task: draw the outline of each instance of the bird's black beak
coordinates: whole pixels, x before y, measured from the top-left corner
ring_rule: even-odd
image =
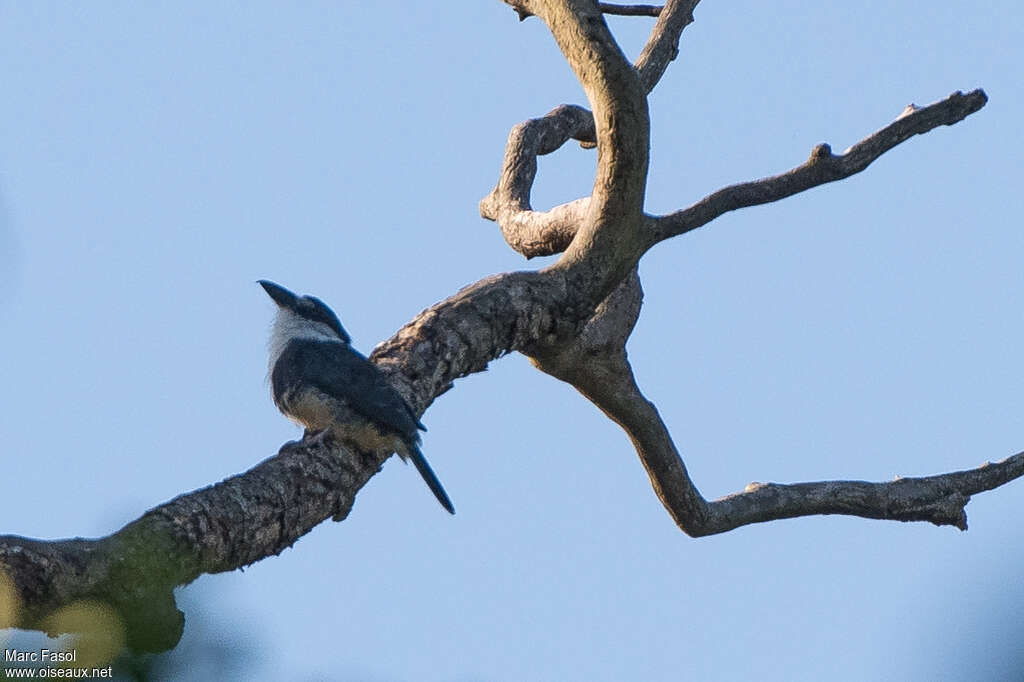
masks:
[[[276,302],[278,306],[293,309],[295,308],[298,297],[294,293],[283,287],[275,283],[268,280],[259,280],[258,282],[272,299]]]

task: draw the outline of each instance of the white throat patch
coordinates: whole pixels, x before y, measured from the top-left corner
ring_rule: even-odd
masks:
[[[300,316],[288,309],[279,307],[272,325],[269,343],[269,361],[268,372],[272,373],[275,364],[289,342],[298,339],[341,342],[341,337],[325,323],[313,321]]]

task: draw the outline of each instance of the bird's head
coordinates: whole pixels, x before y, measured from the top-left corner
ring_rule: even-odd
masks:
[[[278,306],[279,314],[283,314],[294,322],[309,326],[313,330],[320,332],[329,336],[333,336],[347,344],[351,342],[349,335],[342,326],[336,314],[322,301],[318,298],[306,295],[300,296],[273,282],[266,280],[257,281]]]

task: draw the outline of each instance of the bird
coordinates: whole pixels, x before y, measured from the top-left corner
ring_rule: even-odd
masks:
[[[392,384],[385,373],[352,347],[350,337],[333,311],[321,299],[308,295],[298,295],[270,280],[258,280],[260,284],[277,306],[269,343],[269,375],[274,403],[285,416],[305,427],[309,433],[329,435],[353,443],[360,449],[395,452],[405,461],[411,460],[442,507],[454,515],[454,506],[420,449],[420,431],[427,431],[411,407]]]

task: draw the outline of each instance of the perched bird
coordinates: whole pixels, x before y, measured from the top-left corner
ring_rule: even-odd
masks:
[[[260,280],[260,284],[278,306],[271,334],[269,370],[274,402],[283,414],[313,432],[326,432],[366,450],[389,450],[395,452],[404,460],[410,458],[441,505],[454,515],[453,505],[419,448],[420,439],[419,430],[426,430],[411,408],[380,369],[350,345],[350,338],[333,311],[317,297],[299,296],[272,281]]]

